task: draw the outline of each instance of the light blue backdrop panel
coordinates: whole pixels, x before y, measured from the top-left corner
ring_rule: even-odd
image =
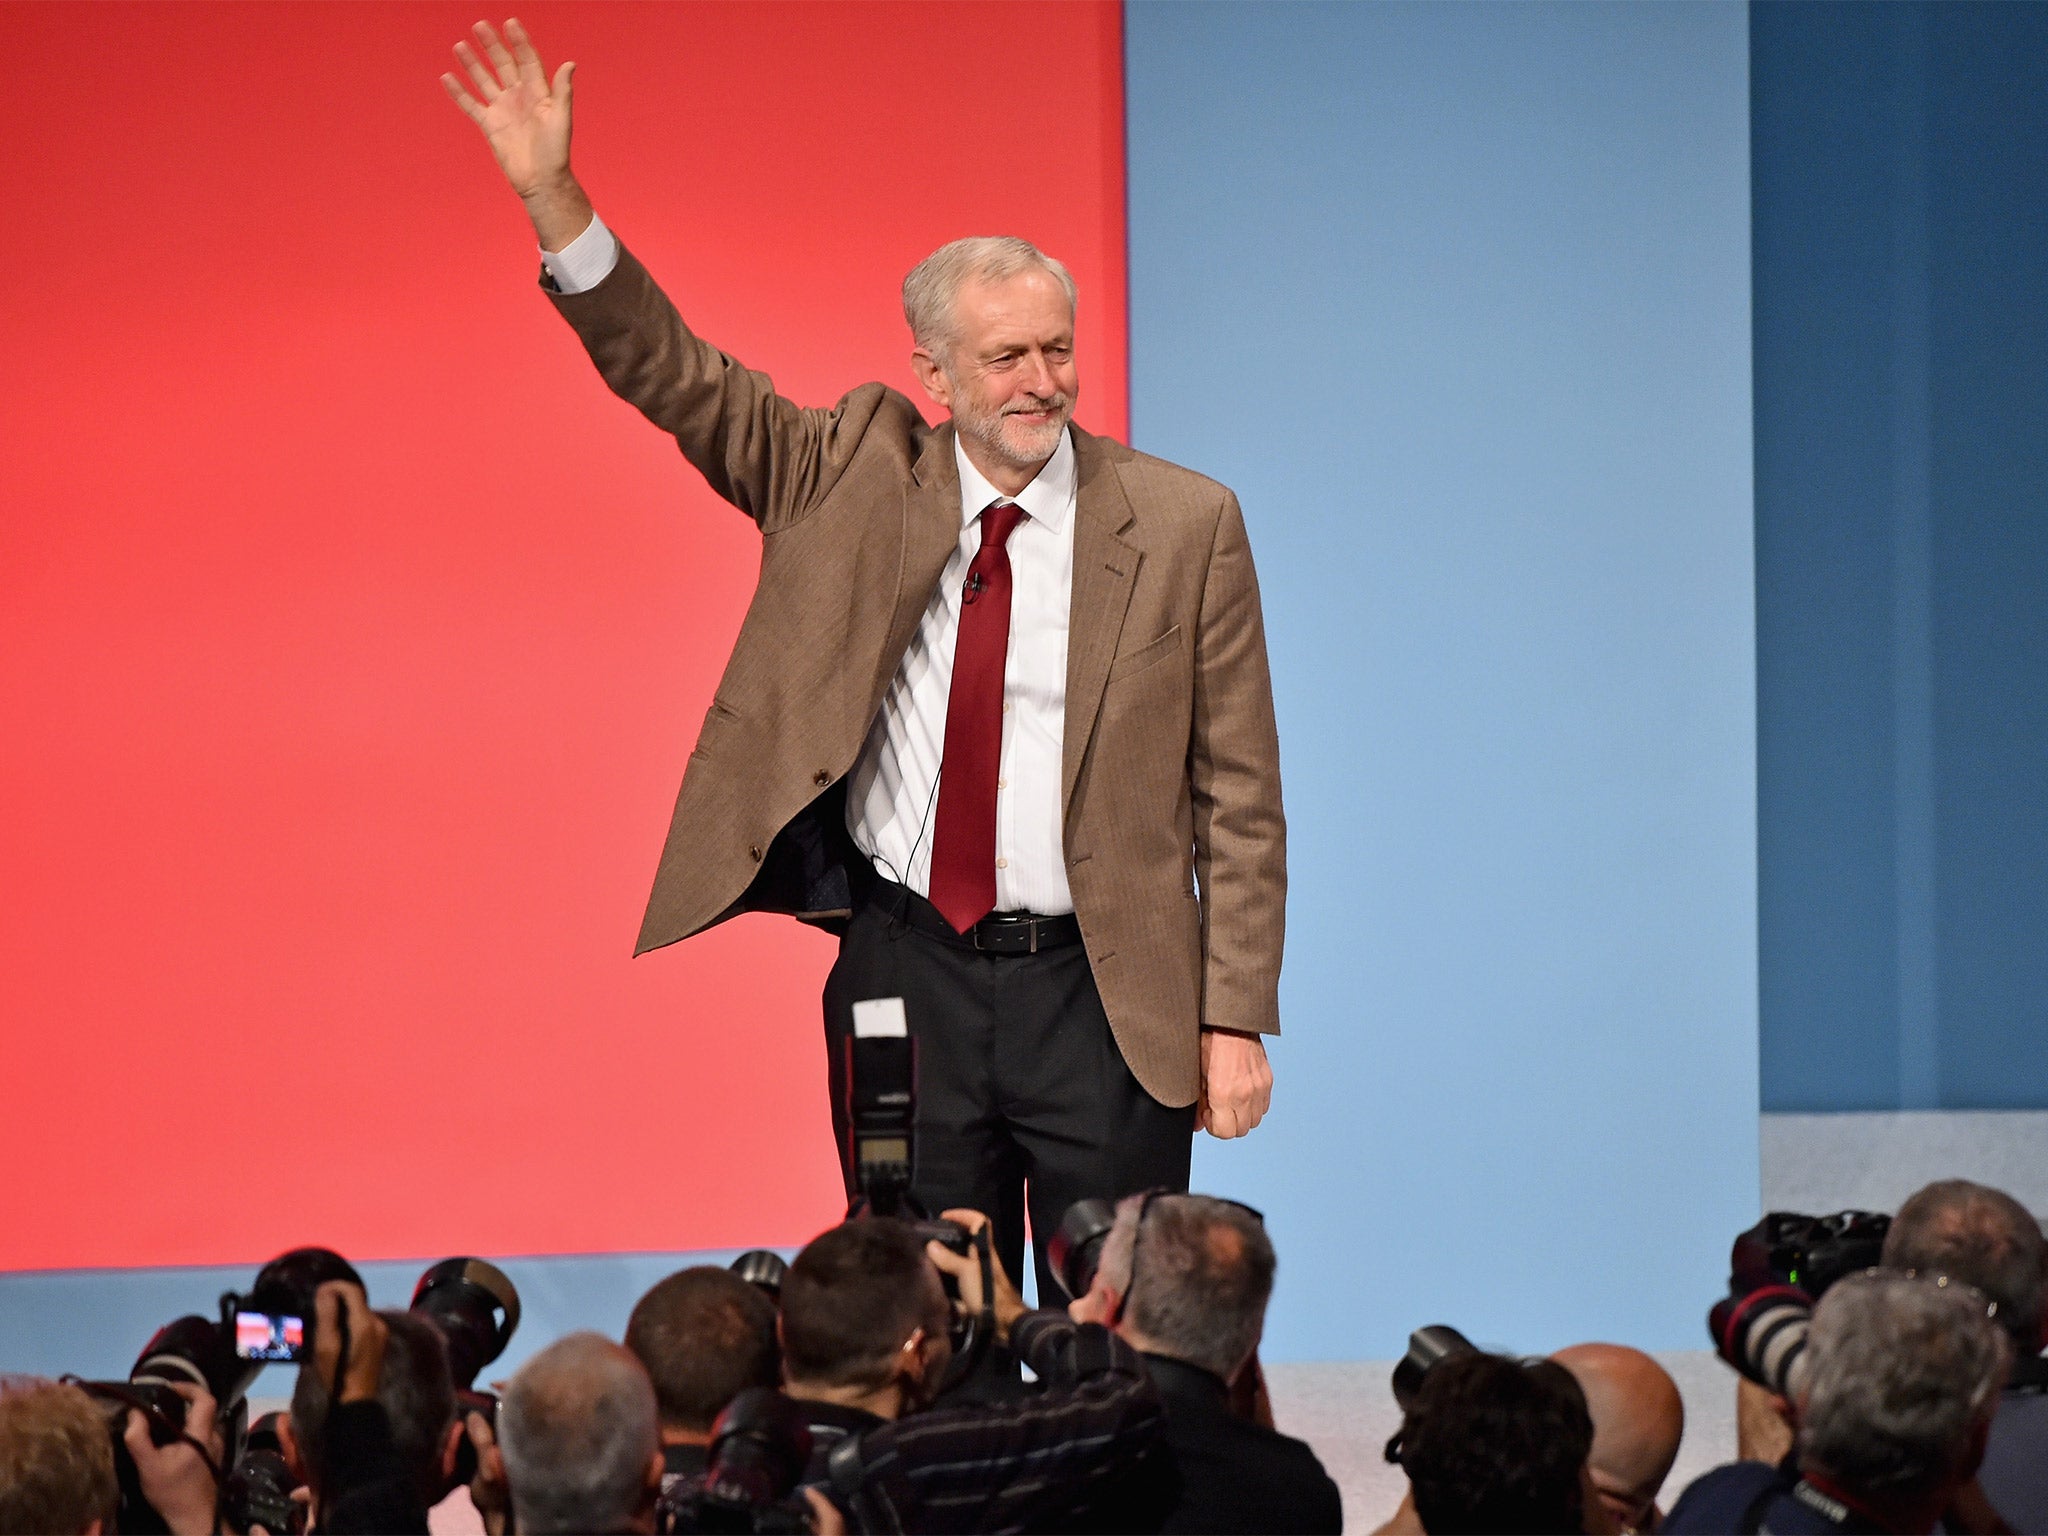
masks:
[[[1217,476],[1242,497],[1266,598],[1290,825],[1290,923],[1273,1118],[1243,1144],[1199,1143],[1195,1183],[1264,1207],[1283,1266],[1268,1342],[1272,1358],[1389,1357],[1415,1326],[1442,1321],[1525,1351],[1601,1336],[1653,1347],[1703,1347],[1705,1309],[1725,1280],[1729,1238],[1757,1216],[1757,1012],[1747,13],[1726,5],[1134,5],[1126,13],[1135,444]]]

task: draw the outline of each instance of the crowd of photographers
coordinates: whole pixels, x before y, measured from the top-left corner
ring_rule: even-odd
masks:
[[[1276,1257],[1257,1213],[1226,1200],[1156,1192],[1076,1207],[1052,1249],[1068,1305],[1027,1310],[972,1211],[928,1223],[868,1215],[825,1231],[787,1264],[765,1253],[664,1278],[634,1308],[622,1342],[583,1332],[551,1342],[491,1393],[476,1384],[518,1326],[518,1297],[506,1275],[479,1260],[449,1260],[428,1271],[408,1311],[374,1312],[347,1262],[321,1249],[283,1255],[213,1318],[185,1317],[160,1332],[125,1382],[0,1380],[0,1532],[426,1532],[431,1508],[463,1490],[487,1531],[1338,1531],[1339,1492],[1307,1444],[1275,1428],[1257,1358]],[[1665,1496],[1685,1417],[1672,1379],[1646,1354],[1598,1343],[1532,1361],[1477,1349],[1448,1326],[1421,1329],[1393,1377],[1403,1424],[1385,1452],[1409,1480],[1401,1506],[1352,1523],[1390,1533],[2048,1531],[2048,1369],[2042,1364],[2045,1243],[2035,1219],[2000,1192],[1955,1180],[1921,1190],[1893,1216],[1770,1217],[1735,1242],[1730,1293],[1709,1316],[1717,1348],[1739,1374],[1741,1458]],[[299,1362],[289,1411],[249,1422],[246,1394],[262,1364]]]

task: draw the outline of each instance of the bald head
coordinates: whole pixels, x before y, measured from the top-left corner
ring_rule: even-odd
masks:
[[[1674,1462],[1684,1427],[1683,1403],[1673,1378],[1649,1355],[1625,1346],[1590,1342],[1561,1350],[1552,1357],[1570,1371],[1584,1392],[1595,1433],[1587,1465],[1602,1500],[1624,1529],[1641,1529]]]

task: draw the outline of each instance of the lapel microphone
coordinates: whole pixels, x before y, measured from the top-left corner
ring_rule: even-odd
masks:
[[[972,604],[987,587],[987,582],[979,571],[970,571],[963,588],[963,602]]]

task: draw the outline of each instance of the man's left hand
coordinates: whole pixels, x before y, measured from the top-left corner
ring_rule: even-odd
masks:
[[[1262,1120],[1270,1104],[1273,1078],[1260,1035],[1204,1027],[1201,1033],[1202,1090],[1198,1105],[1198,1123],[1213,1136],[1225,1140],[1245,1135]]]

